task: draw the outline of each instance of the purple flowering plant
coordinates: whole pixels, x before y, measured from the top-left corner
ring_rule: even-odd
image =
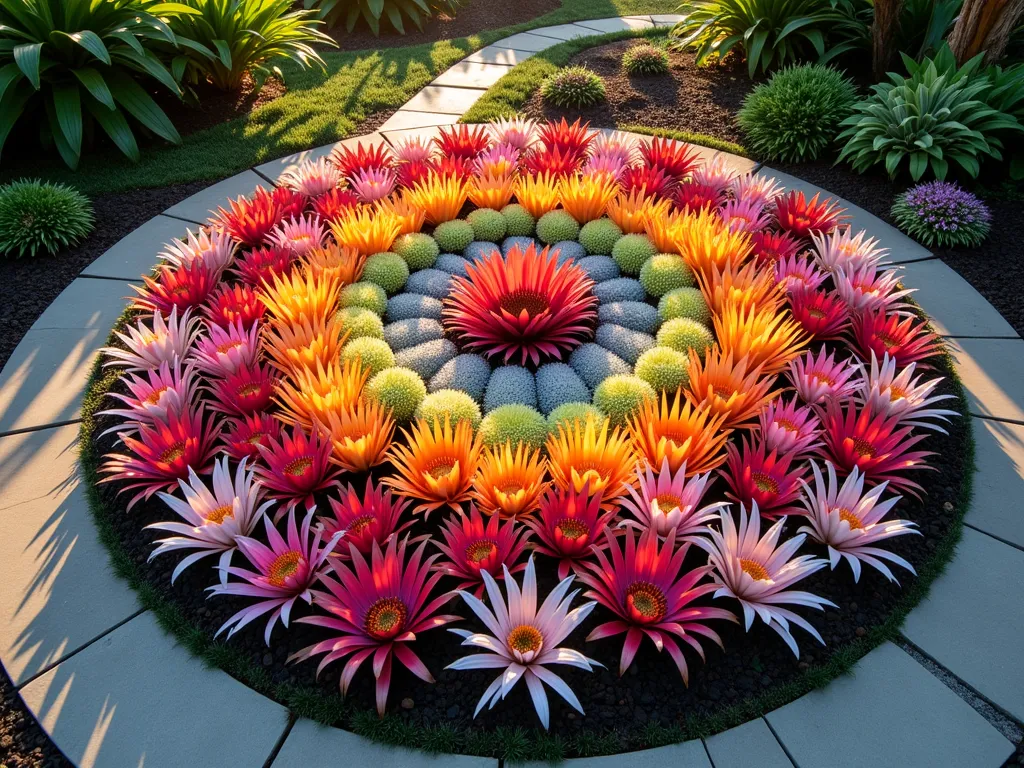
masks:
[[[988,207],[979,198],[952,182],[933,181],[916,185],[897,197],[891,211],[893,218],[900,229],[926,246],[951,247],[977,247],[989,234],[991,217]]]

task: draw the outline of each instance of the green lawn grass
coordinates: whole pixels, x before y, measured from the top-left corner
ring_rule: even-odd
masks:
[[[517,31],[576,20],[646,13],[674,13],[679,0],[563,0],[560,9],[520,25],[485,31],[466,38],[400,48],[354,52],[325,52],[327,71],[301,70],[289,62],[282,66],[289,89],[286,95],[252,111],[247,115],[185,137],[180,145],[149,146],[137,165],[110,149],[84,156],[78,171],[67,170],[53,153],[44,153],[12,163],[8,156],[0,180],[29,175],[74,185],[88,195],[221,178],[275,158],[356,135],[361,123],[375,113],[393,111],[443,71],[473,51]]]

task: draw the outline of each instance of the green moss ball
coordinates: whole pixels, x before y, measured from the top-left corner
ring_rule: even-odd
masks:
[[[411,419],[427,394],[426,385],[419,375],[410,369],[401,367],[390,367],[376,374],[368,381],[363,394],[372,401],[376,401],[391,409],[393,417],[397,423],[405,423]]]
[[[592,404],[584,402],[570,402],[559,406],[552,410],[548,417],[549,433],[557,435],[560,425],[569,430],[575,421],[585,422],[589,414],[593,415],[599,425],[605,417],[604,413]]]
[[[639,274],[645,262],[657,253],[657,249],[651,240],[644,234],[627,234],[618,239],[612,248],[611,255],[618,265],[623,274],[634,276]]]
[[[635,375],[650,385],[659,393],[663,392],[674,393],[678,388],[687,386],[689,382],[687,367],[689,360],[688,355],[672,348],[659,346],[644,352],[637,361],[635,367]]]
[[[395,359],[394,354],[389,345],[383,340],[367,336],[353,339],[345,344],[341,352],[341,360],[345,362],[359,359],[363,368],[368,368],[371,376],[395,365]]]
[[[509,441],[513,447],[522,442],[532,448],[542,448],[548,436],[547,420],[536,409],[522,404],[508,404],[492,410],[480,423],[479,433],[484,443],[488,446],[500,445]]]
[[[694,287],[684,287],[671,290],[662,296],[658,304],[658,314],[662,322],[678,318],[688,318],[699,322],[704,325],[710,325],[711,319],[711,312],[701,291]]]
[[[554,210],[543,215],[536,224],[537,237],[546,244],[550,245],[562,241],[578,239],[580,231],[580,225],[570,214],[563,210]]]
[[[338,310],[337,316],[344,331],[347,331],[349,340],[366,337],[384,339],[383,323],[380,317],[373,311],[364,307],[352,306]]]
[[[482,415],[479,405],[465,392],[453,389],[442,389],[427,395],[416,410],[415,416],[433,423],[435,419],[443,423],[446,415],[453,426],[462,421],[469,421],[474,430],[478,428],[482,419]]]
[[[361,280],[377,284],[386,291],[387,295],[393,295],[404,287],[410,275],[410,270],[405,260],[396,253],[386,252],[372,255],[366,261]]]
[[[649,383],[635,375],[621,374],[608,377],[594,390],[594,404],[609,417],[613,426],[625,426],[627,417],[642,405],[645,400],[656,396],[655,390]]]
[[[607,255],[611,254],[615,244],[623,235],[622,231],[614,222],[607,218],[602,218],[586,223],[581,229],[579,235],[579,241],[590,255]]]
[[[674,254],[657,254],[646,261],[641,269],[639,280],[648,294],[659,297],[676,288],[693,286],[695,280],[693,274],[681,256]]]
[[[536,222],[535,218],[521,205],[514,203],[502,208],[501,213],[505,219],[506,223],[506,234],[511,237],[513,236],[522,237],[531,237],[534,233]]]
[[[403,258],[411,271],[429,268],[433,266],[440,252],[440,248],[434,238],[422,233],[407,233],[398,237],[392,246],[393,251]]]
[[[370,310],[379,315],[383,315],[387,306],[387,295],[383,288],[373,282],[361,281],[346,286],[342,289],[339,299],[340,308],[351,307],[362,307]]]
[[[474,211],[466,217],[474,232],[475,240],[496,243],[501,241],[507,235],[507,225],[505,217],[498,211],[488,208],[482,208]]]
[[[685,354],[690,349],[696,349],[702,360],[707,348],[714,344],[714,336],[708,328],[695,320],[688,318],[678,318],[667,321],[663,324],[656,337],[657,345],[670,347]]]
[[[474,239],[474,229],[467,220],[456,219],[439,224],[434,230],[433,237],[444,253],[461,253]]]

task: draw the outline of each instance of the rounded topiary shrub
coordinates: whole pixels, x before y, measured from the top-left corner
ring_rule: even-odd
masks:
[[[696,320],[684,317],[680,317],[665,322],[659,330],[656,338],[658,345],[668,347],[685,353],[692,349],[696,350],[699,356],[703,359],[707,349],[714,344],[714,337],[709,329]]]
[[[475,430],[479,425],[482,417],[479,405],[465,392],[453,389],[443,389],[428,394],[416,409],[415,416],[433,422],[435,419],[443,423],[445,416],[448,416],[449,422],[453,425],[461,421],[469,421]]]
[[[438,244],[431,236],[421,233],[407,233],[398,237],[392,246],[392,250],[404,259],[408,265],[410,270],[418,270],[432,267],[436,261],[440,251]]]
[[[550,245],[562,241],[575,240],[580,234],[580,225],[570,214],[563,210],[555,210],[544,214],[537,223],[537,236],[543,242]]]
[[[546,103],[561,108],[586,108],[604,101],[606,96],[604,83],[600,76],[588,68],[581,66],[570,66],[562,69],[543,80],[540,88],[541,96]]]
[[[426,385],[420,376],[413,370],[402,367],[390,367],[374,375],[367,383],[364,390],[366,397],[390,408],[396,422],[401,423],[409,421],[427,395]]]
[[[624,426],[628,417],[648,399],[656,396],[655,389],[647,382],[635,375],[614,375],[605,379],[594,391],[594,405],[609,417],[613,426]]]
[[[737,118],[740,127],[746,135],[748,146],[765,159],[795,162],[814,160],[834,141],[843,120],[850,116],[857,95],[854,83],[832,67],[808,64],[783,68],[777,71],[767,83],[757,86],[746,98]]]
[[[503,444],[507,442],[514,446],[521,442],[532,448],[541,448],[547,439],[548,431],[548,423],[544,416],[532,407],[522,404],[507,404],[494,409],[481,421],[479,431],[484,444],[490,446]]]
[[[395,365],[395,359],[394,354],[386,341],[382,339],[369,336],[365,336],[353,339],[345,344],[341,352],[341,358],[343,362],[359,360],[362,367],[368,369],[370,377],[385,369]]]
[[[76,190],[66,185],[46,183],[36,180],[17,180],[0,188],[0,255],[16,258],[27,256],[33,257],[42,253],[52,255],[77,245],[93,230],[94,222],[92,206],[88,199]]]
[[[386,252],[372,255],[367,260],[363,270],[362,279],[378,285],[390,295],[395,293],[405,286],[410,274],[409,268],[405,260],[396,253]]]
[[[668,73],[669,67],[669,57],[665,50],[653,44],[643,42],[632,46],[623,54],[622,61],[623,68],[629,75],[655,75]]]
[[[339,307],[362,307],[370,310],[379,315],[383,315],[387,306],[387,295],[383,288],[375,283],[363,281],[345,286],[342,290],[339,299]]]

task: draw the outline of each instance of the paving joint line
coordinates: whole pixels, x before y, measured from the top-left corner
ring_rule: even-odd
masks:
[[[893,642],[981,716],[994,728],[1015,745],[1020,743],[1024,735],[1024,725],[1019,720],[921,649],[901,632]]]
[[[257,175],[275,187],[279,186],[278,183],[270,178],[255,166],[253,166],[250,170]]]
[[[1007,423],[1019,426],[1024,426],[1024,420],[1004,417],[1000,417],[977,413],[970,411],[971,418],[979,418],[988,421],[993,421],[1001,423]]]
[[[25,687],[78,654],[90,646],[149,610],[143,607],[139,609],[103,632],[43,668],[14,687],[16,691],[20,691]]]
[[[206,225],[202,222],[168,213],[166,211],[158,214],[158,216],[162,216],[184,222],[194,224],[201,226],[205,226]]]
[[[765,723],[775,739],[787,757],[795,768],[800,768],[800,765],[776,731],[766,716],[762,716],[761,718]]]
[[[50,423],[48,424],[21,428],[0,432],[0,438],[30,433],[50,429],[77,424],[82,422],[82,418],[76,418],[63,421]]]
[[[708,760],[712,768],[717,768],[708,748],[706,739],[701,736],[700,741]]]
[[[272,749],[262,768],[271,768],[271,767],[279,754],[297,721],[297,716],[289,710],[285,727]]]
[[[132,283],[132,284],[140,282],[139,280],[134,280],[134,279],[102,275],[95,275],[80,273],[76,279],[90,279],[114,281],[125,282]]]
[[[482,88],[478,86],[474,86],[454,84],[445,83],[439,84],[433,81],[425,87],[446,88],[450,88],[464,90],[477,90],[485,93],[489,88]],[[409,110],[403,109],[400,111],[418,111],[416,110]],[[508,66],[506,65],[493,65],[496,66]]]
[[[965,520],[963,525],[979,533],[1002,543],[1010,547],[1024,552],[1024,546],[1021,545],[989,532]]]
[[[1010,336],[1004,335],[974,335],[952,334],[939,334],[940,338],[947,339],[987,340],[1019,340],[1022,338],[1017,335]]]

